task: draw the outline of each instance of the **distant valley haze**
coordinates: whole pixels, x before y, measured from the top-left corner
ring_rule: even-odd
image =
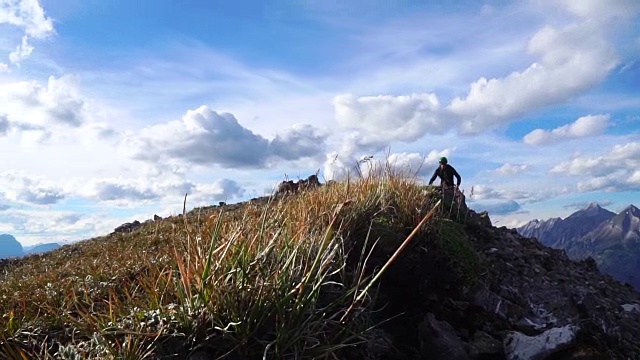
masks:
[[[0,0],[0,234],[11,234],[24,248],[43,243],[66,243],[107,234],[122,223],[180,214],[187,193],[187,210],[224,201],[234,203],[269,194],[282,179],[302,179],[319,171],[320,182],[358,176],[386,163],[390,168],[415,174],[418,181],[427,182],[443,155],[460,173],[469,208],[488,211],[494,225],[516,228],[533,219],[565,218],[594,201],[617,214],[631,203],[640,205],[640,0],[440,1],[224,1],[112,0],[106,1]]]

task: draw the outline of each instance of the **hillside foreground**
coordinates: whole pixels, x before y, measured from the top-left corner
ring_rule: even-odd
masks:
[[[130,233],[116,233],[63,247],[53,252],[0,263],[0,356],[9,359],[496,359],[640,359],[640,295],[631,288],[599,273],[592,259],[573,263],[563,251],[547,248],[504,227],[493,227],[488,217],[443,201],[436,188],[420,186],[413,178],[388,173],[283,196],[255,199],[243,204],[208,207],[146,224]],[[421,224],[431,209],[436,216]],[[398,253],[401,244],[409,244]]]

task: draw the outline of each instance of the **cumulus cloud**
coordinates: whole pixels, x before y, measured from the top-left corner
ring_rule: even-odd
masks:
[[[538,188],[532,187],[523,188],[519,186],[515,189],[508,187],[495,188],[484,184],[474,184],[467,193],[467,198],[470,204],[477,202],[487,203],[496,202],[504,203],[505,201],[516,200],[521,204],[530,203],[534,203],[556,197],[562,194],[566,194],[569,190],[565,188],[555,189],[557,188]]]
[[[298,124],[281,134],[278,134],[269,144],[270,153],[280,158],[287,160],[296,160],[305,157],[315,157],[321,154],[324,150],[326,140],[329,134],[327,132],[307,124]]]
[[[261,168],[267,166],[268,160],[273,158],[291,160],[312,156],[323,149],[327,134],[309,125],[297,125],[271,141],[242,126],[231,113],[219,113],[206,106],[202,106],[197,109],[187,111],[182,119],[152,126],[144,129],[138,133],[129,135],[125,142],[133,151],[132,155],[135,159],[153,162],[185,162],[198,165],[218,165],[228,168]]]
[[[32,52],[34,48],[30,43],[30,38],[44,38],[54,33],[53,21],[46,15],[38,0],[0,0],[0,25],[5,24],[11,25],[19,28],[24,31],[21,42],[17,47],[15,51],[10,54],[10,61],[15,64],[19,64],[21,60],[29,56]]]
[[[91,200],[109,202],[113,202],[117,205],[129,205],[132,203],[137,204],[159,199],[170,196],[184,196],[184,194],[193,190],[195,185],[190,182],[179,179],[159,180],[151,181],[147,178],[107,178],[95,179],[95,178],[88,181],[75,180],[67,184],[70,193],[75,188],[75,194]]]
[[[528,165],[524,164],[516,164],[506,163],[499,168],[495,170],[495,173],[499,175],[510,176],[519,174],[529,169]]]
[[[626,144],[614,146],[608,153],[598,156],[583,156],[577,155],[568,161],[562,162],[551,169],[550,172],[555,174],[579,176],[583,179],[576,184],[579,191],[586,192],[599,190],[608,191],[635,190],[640,190],[640,175],[636,174],[640,166],[640,142],[631,142]]]
[[[426,133],[442,133],[449,127],[438,115],[439,103],[435,94],[413,94],[406,96],[391,96],[387,95],[356,97],[351,94],[343,94],[335,97],[333,102],[336,120],[342,128],[356,132],[358,136],[353,139],[360,147],[370,147],[376,149],[387,146],[391,141],[402,141],[407,142],[416,140]]]
[[[559,164],[553,167],[550,171],[552,173],[558,173],[571,175],[590,176],[603,176],[618,170],[634,170],[640,167],[640,142],[632,142],[622,145],[616,145],[606,154],[594,157],[576,156],[570,160]]]
[[[121,207],[135,207],[143,204],[156,203],[162,201],[171,201],[182,199],[187,193],[190,201],[209,204],[213,201],[226,201],[241,198],[245,193],[244,189],[238,182],[225,178],[209,183],[194,183],[179,176],[169,176],[165,175],[156,179],[150,179],[146,177],[134,178],[107,178],[84,180],[76,179],[66,184],[67,193],[87,199]]]
[[[28,176],[24,174],[13,172],[5,172],[0,175],[0,184],[2,184],[2,190],[0,190],[0,194],[4,193],[4,197],[11,201],[36,205],[50,205],[55,204],[65,199],[66,195],[63,189],[56,184],[43,178],[34,176]]]
[[[389,155],[384,159],[377,159],[368,156],[364,157],[359,160],[359,170],[363,177],[368,177],[377,174],[383,174],[390,171],[397,176],[401,176],[410,177],[420,175],[424,175],[430,171],[425,168],[426,157],[424,155],[416,153],[394,153]]]
[[[506,76],[493,78],[482,77],[471,84],[466,95],[453,98],[446,106],[441,105],[436,95],[432,93],[413,94],[405,96],[392,96],[388,95],[356,97],[350,94],[334,97],[334,108],[336,120],[341,127],[353,133],[346,137],[345,143],[356,149],[374,149],[386,146],[393,141],[413,141],[427,134],[441,134],[453,128],[460,134],[473,135],[502,126],[507,125],[525,115],[543,108],[564,102],[585,92],[603,81],[610,72],[618,63],[618,57],[607,38],[607,21],[614,21],[617,10],[606,10],[609,15],[599,14],[598,5],[575,6],[574,10],[571,4],[560,5],[569,7],[570,14],[577,15],[574,22],[562,27],[544,26],[529,39],[526,50],[535,60],[526,68],[512,72]],[[530,141],[546,141],[545,133],[536,132],[529,137]],[[581,120],[571,131],[577,131],[589,121],[602,123],[602,119],[594,120]],[[601,15],[598,22],[590,20],[596,14]],[[598,128],[592,123],[593,128],[588,130],[595,134]],[[624,5],[615,5],[615,9],[621,10]]]
[[[420,176],[430,175],[434,169],[428,166],[437,164],[440,157],[445,156],[451,156],[453,149],[431,150],[427,155],[416,153],[393,153],[384,158],[378,159],[370,155],[356,157],[352,154],[344,155],[337,152],[331,152],[326,155],[323,171],[324,176],[326,180],[333,180],[340,181],[345,179],[349,176],[356,176],[361,174],[365,177],[374,172],[379,172],[384,171],[388,168],[398,174],[409,176],[415,175]]]
[[[524,136],[523,140],[526,144],[533,145],[542,145],[557,142],[569,138],[577,138],[601,135],[609,125],[610,114],[602,114],[600,115],[590,115],[581,117],[571,124],[565,125],[549,131],[541,129],[537,129]]]
[[[57,124],[74,127],[79,127],[87,121],[87,115],[86,102],[80,94],[78,77],[67,75],[58,78],[50,76],[45,87],[37,82],[19,82],[4,84],[0,84],[0,104],[10,120],[23,127],[41,127],[45,127]]]
[[[198,193],[198,197],[205,201],[209,200],[218,201],[226,201],[239,198],[245,194],[245,190],[236,181],[228,179],[221,179],[209,184],[201,184],[196,187],[196,192]]]
[[[461,133],[474,134],[479,133],[489,127],[507,123],[533,110],[563,102],[601,82],[617,63],[616,55],[603,36],[599,27],[594,26],[588,22],[582,22],[569,25],[561,29],[547,26],[537,32],[529,41],[528,50],[531,54],[538,56],[540,60],[529,66],[526,70],[513,72],[505,78],[491,79],[482,78],[472,84],[467,97],[454,99],[448,107],[451,112],[459,117],[461,121],[460,129]]]

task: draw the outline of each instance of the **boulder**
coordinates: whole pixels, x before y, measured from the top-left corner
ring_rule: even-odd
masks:
[[[139,228],[142,224],[137,220],[133,221],[135,222],[129,223],[125,223],[115,228],[114,231],[116,233],[130,233],[134,231]]]
[[[283,181],[279,184],[275,194],[278,195],[285,195],[295,193],[299,191],[306,190],[314,188],[321,186],[321,185],[316,174],[313,174],[306,178],[307,179],[302,179],[297,182],[290,180]]]
[[[465,344],[457,334],[455,330],[450,324],[445,321],[438,321],[433,313],[428,313],[419,327],[420,347],[420,351],[423,359],[429,359],[436,360],[440,359],[453,360],[466,360],[470,358],[465,350]]]
[[[508,332],[503,340],[507,360],[541,360],[546,358],[568,348],[575,343],[579,327],[571,325],[550,329],[537,336],[528,336],[518,332]]]
[[[470,342],[470,350],[469,354],[472,359],[499,358],[503,358],[504,356],[503,344],[498,340],[494,338],[486,332],[480,330],[475,332]]]

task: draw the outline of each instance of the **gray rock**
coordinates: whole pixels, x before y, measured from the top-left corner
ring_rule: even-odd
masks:
[[[470,342],[470,350],[469,354],[472,359],[477,359],[489,357],[500,357],[504,356],[503,344],[498,340],[494,338],[486,332],[482,331],[476,331],[473,336]]]
[[[420,351],[423,359],[438,360],[438,359],[455,360],[467,360],[469,358],[465,349],[465,344],[456,333],[454,328],[448,323],[444,321],[440,321],[436,319],[434,314],[428,313],[419,327],[420,347]]]
[[[640,315],[640,305],[638,304],[623,304],[625,305],[621,305],[621,306],[625,312],[632,312],[639,313]]]
[[[576,326],[568,325],[562,327],[550,329],[537,336],[528,336],[518,332],[508,332],[503,342],[507,360],[541,360],[569,347],[575,342],[579,328]]]

